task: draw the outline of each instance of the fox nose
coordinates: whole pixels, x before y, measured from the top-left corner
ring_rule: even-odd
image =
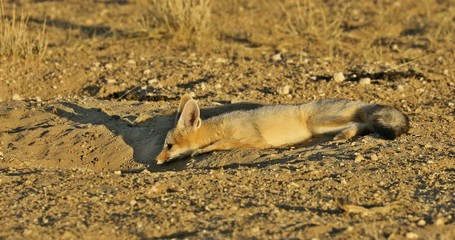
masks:
[[[155,159],[156,164],[160,165],[166,162],[167,158],[167,153],[164,151],[162,151]]]

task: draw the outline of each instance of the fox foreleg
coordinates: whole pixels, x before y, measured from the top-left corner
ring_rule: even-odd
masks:
[[[193,156],[201,154],[219,150],[226,150],[238,148],[266,148],[271,147],[270,145],[263,142],[264,141],[256,140],[248,140],[242,139],[244,140],[234,139],[223,139],[215,142],[203,148],[195,150],[192,154],[191,156]]]

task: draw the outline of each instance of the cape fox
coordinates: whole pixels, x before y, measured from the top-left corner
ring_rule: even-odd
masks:
[[[162,151],[156,158],[157,164],[162,164],[171,160],[197,154],[218,150],[223,150],[237,148],[269,148],[300,143],[315,135],[326,134],[334,134],[334,141],[348,140],[356,136],[374,132],[386,139],[394,139],[409,130],[409,119],[395,107],[340,99],[325,99],[313,101],[302,105],[288,105],[266,106],[251,110],[230,112],[201,121],[200,116],[200,110],[197,103],[188,95],[184,95],[181,99],[178,109],[174,128],[168,132]]]

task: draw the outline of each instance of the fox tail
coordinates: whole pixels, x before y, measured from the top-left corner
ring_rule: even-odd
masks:
[[[409,130],[409,121],[408,117],[396,108],[391,106],[381,105],[369,105],[360,109],[358,115],[361,121],[368,124],[370,126],[371,130],[380,135],[386,139],[392,140],[405,133]]]

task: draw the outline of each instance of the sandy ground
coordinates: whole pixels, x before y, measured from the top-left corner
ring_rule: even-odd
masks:
[[[454,1],[428,1],[420,7],[410,1],[370,3],[353,1],[327,2],[328,10],[336,13],[346,4],[350,14],[344,21],[341,37],[318,35],[308,38],[294,35],[285,25],[285,17],[273,3],[253,1],[213,2],[213,34],[194,46],[176,37],[172,39],[148,39],[138,31],[137,20],[144,11],[133,1],[88,1],[85,5],[75,1],[17,1],[18,7],[30,13],[29,28],[38,30],[45,19],[49,45],[44,58],[12,62],[2,57],[0,71],[0,239],[134,239],[199,238],[398,239],[453,239],[455,235],[455,86],[454,35],[435,36],[435,29],[452,29],[440,22],[440,16],[455,9]],[[363,136],[345,143],[335,143],[323,136],[299,145],[280,149],[254,150],[247,149],[215,152],[158,166],[153,160],[162,147],[165,134],[171,128],[179,98],[183,93],[192,93],[201,105],[203,118],[234,110],[255,108],[264,104],[302,103],[321,98],[344,98],[396,106],[409,116],[412,125],[409,133],[389,142],[374,135]],[[346,77],[344,81],[334,81],[333,75],[340,72]],[[12,3],[7,0],[6,13],[12,9]],[[323,42],[334,38],[336,43]]]

